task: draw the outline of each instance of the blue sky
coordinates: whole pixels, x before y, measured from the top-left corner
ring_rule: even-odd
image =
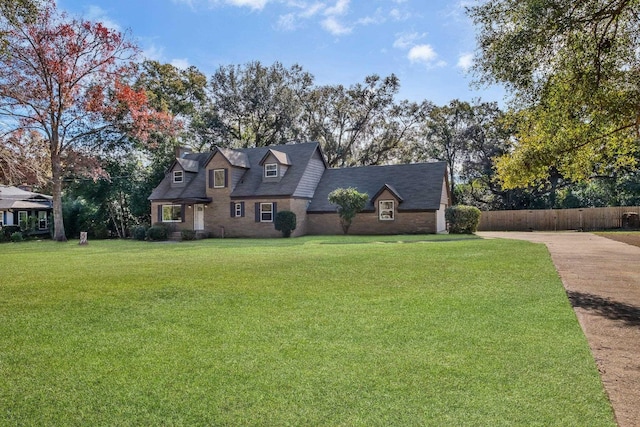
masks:
[[[129,30],[146,57],[181,67],[193,65],[209,77],[220,65],[241,64],[257,60],[268,66],[277,60],[288,67],[296,63],[315,76],[317,84],[342,84],[347,86],[363,81],[366,76],[372,74],[387,76],[393,73],[399,77],[401,88],[397,98],[420,102],[426,99],[443,106],[453,99],[471,100],[479,97],[484,101],[503,101],[504,93],[499,87],[476,89],[470,87],[471,77],[467,72],[475,48],[474,29],[464,10],[465,0],[140,0],[58,0],[58,7],[70,13],[103,23],[120,31]]]

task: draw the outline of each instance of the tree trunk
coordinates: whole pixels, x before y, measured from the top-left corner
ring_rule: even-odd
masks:
[[[60,159],[58,155],[51,154],[52,165],[53,199],[54,234],[53,239],[60,242],[66,242],[67,240],[64,227],[62,203],[62,180]]]

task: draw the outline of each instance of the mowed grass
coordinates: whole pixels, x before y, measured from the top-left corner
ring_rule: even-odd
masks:
[[[125,241],[93,241],[87,246],[41,242],[1,245],[0,262],[0,425],[49,425],[410,426],[615,426],[613,416],[588,346],[544,246],[508,240],[452,240],[447,236],[393,236],[389,237],[313,237],[267,240],[212,240],[165,244]]]

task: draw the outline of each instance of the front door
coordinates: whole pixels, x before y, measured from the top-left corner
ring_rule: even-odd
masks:
[[[204,205],[200,204],[196,204],[194,207],[194,230],[198,231],[200,230],[204,230]]]

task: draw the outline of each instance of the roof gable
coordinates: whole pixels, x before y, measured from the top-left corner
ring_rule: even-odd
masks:
[[[199,169],[199,163],[198,161],[185,158],[180,158],[176,159],[176,161],[181,167],[185,172],[197,173]]]
[[[210,151],[209,153],[195,153],[187,154],[183,157],[175,160],[167,171],[172,171],[176,164],[183,168],[184,161],[187,160],[187,165],[193,170],[197,164],[197,171],[185,175],[184,181],[184,185],[176,186],[172,185],[171,173],[167,173],[164,178],[160,183],[152,192],[148,199],[153,200],[195,201],[211,201],[206,195],[206,170],[205,166],[213,155]]]
[[[229,148],[216,147],[216,151],[220,153],[232,166],[248,169],[250,168],[250,165],[248,157],[246,153],[238,150],[229,149]]]
[[[287,153],[273,149],[269,149],[262,158],[258,164],[262,166],[270,156],[273,156],[279,164],[284,165],[291,166],[291,161]]]
[[[385,183],[376,194],[375,194],[371,197],[371,201],[373,201],[377,199],[380,195],[386,191],[389,191],[398,201],[399,202],[403,202],[404,200],[397,190],[391,185],[386,183]]]

